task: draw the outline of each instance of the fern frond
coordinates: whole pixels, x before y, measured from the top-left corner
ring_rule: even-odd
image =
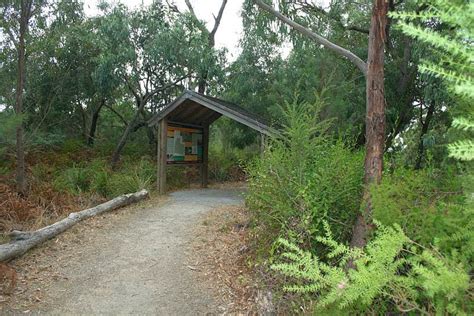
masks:
[[[448,144],[449,156],[457,159],[466,161],[473,160],[474,158],[474,141],[470,140],[461,140],[449,145]]]
[[[474,120],[469,119],[464,117],[458,117],[453,119],[452,126],[461,130],[468,131],[474,131]]]

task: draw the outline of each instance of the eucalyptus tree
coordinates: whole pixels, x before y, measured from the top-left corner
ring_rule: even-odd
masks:
[[[3,0],[1,21],[2,35],[8,37],[13,44],[16,52],[16,61],[17,65],[16,72],[15,103],[14,107],[15,113],[20,118],[23,114],[23,108],[25,84],[25,79],[27,72],[26,68],[27,50],[27,42],[29,34],[30,25],[34,19],[34,15],[39,13],[44,1],[40,0]],[[23,122],[18,122],[16,129],[16,178],[17,192],[22,195],[27,195],[27,184],[25,160],[24,137],[24,131]]]
[[[352,51],[333,42],[308,27],[303,25],[304,21],[299,21],[295,18],[291,19],[287,16],[296,10],[292,4],[306,3],[306,1],[279,2],[281,8],[286,15],[277,10],[272,6],[260,0],[253,0],[257,6],[304,36],[345,58],[355,65],[366,78],[366,143],[365,176],[366,189],[364,195],[367,206],[364,212],[359,215],[353,229],[351,245],[355,247],[363,247],[366,243],[366,238],[370,229],[370,222],[371,212],[369,186],[380,182],[382,175],[385,132],[385,107],[384,84],[384,51],[386,39],[387,13],[389,6],[388,0],[373,0],[371,19],[369,31],[367,61],[365,61]]]
[[[445,94],[444,88],[439,82],[420,75],[418,64],[426,45],[415,41],[392,27],[393,21],[387,15],[388,11],[412,10],[421,15],[427,7],[425,3],[398,1],[330,1],[328,7],[324,8],[313,1],[276,1],[278,8],[260,0],[246,2],[247,15],[254,15],[253,22],[260,28],[272,29],[282,38],[286,36],[293,41],[294,51],[300,50],[298,44],[310,39],[315,46],[308,50],[306,60],[310,60],[323,48],[350,62],[365,80],[366,99],[365,124],[365,135],[361,133],[356,144],[366,146],[365,173],[366,190],[364,196],[365,211],[359,217],[354,226],[352,246],[363,246],[368,232],[371,226],[371,210],[368,186],[379,183],[382,175],[384,150],[393,149],[394,140],[408,129],[419,129],[414,165],[417,168],[421,167],[424,154],[424,138],[431,126],[436,126],[432,121],[444,121],[444,113],[443,109],[448,103],[448,98],[440,96]],[[269,13],[271,18],[254,12],[254,3],[264,12]],[[437,22],[428,22],[423,26],[434,29],[441,27]],[[357,102],[351,103],[354,112],[358,112]],[[358,101],[357,93],[352,93],[352,98]],[[319,63],[323,64],[328,57],[322,57]],[[348,62],[337,62],[338,66]],[[337,95],[344,89],[339,87]],[[280,22],[276,24],[270,23],[276,20]],[[347,76],[344,85],[349,82]],[[356,84],[352,90],[357,91]]]
[[[117,80],[128,91],[128,95],[135,105],[135,112],[121,136],[111,158],[111,164],[114,168],[119,161],[120,155],[131,133],[141,126],[146,126],[145,122],[150,118],[149,114],[164,105],[167,94],[175,94],[181,90],[186,81],[196,76],[203,63],[201,56],[214,54],[212,49],[207,45],[206,34],[202,32],[197,20],[189,15],[178,13],[157,2],[150,6],[131,12],[121,5],[102,8],[105,12],[99,23],[98,33],[101,39],[100,43],[102,52],[99,58],[99,65],[96,75],[104,80]],[[154,136],[149,131],[149,137]]]
[[[202,22],[197,24],[203,34],[207,34],[207,39],[209,48],[213,49],[215,46],[215,36],[221,22],[222,18],[227,2],[227,0],[222,0],[217,16],[213,15],[214,17],[214,23],[211,30],[209,31]],[[208,76],[212,66],[212,59],[213,55],[212,54],[209,56],[202,56],[208,58],[207,62],[203,63],[203,69],[199,72],[198,91],[200,93],[205,93],[206,89],[207,81]],[[199,20],[190,1],[191,0],[184,0],[187,6],[190,13],[198,20]]]

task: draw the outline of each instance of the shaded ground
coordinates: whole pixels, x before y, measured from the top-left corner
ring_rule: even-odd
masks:
[[[200,282],[194,267],[193,256],[189,254],[193,240],[193,232],[201,216],[216,207],[242,204],[241,189],[208,189],[206,190],[191,190],[172,193],[170,199],[157,206],[155,201],[142,203],[134,208],[116,211],[75,227],[58,238],[33,251],[13,264],[18,270],[21,280],[16,295],[3,306],[3,313],[23,313],[28,312],[54,314],[91,314],[192,315],[224,312],[226,308],[213,295],[212,283]]]

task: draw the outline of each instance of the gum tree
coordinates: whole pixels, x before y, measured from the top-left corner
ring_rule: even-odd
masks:
[[[295,21],[261,0],[253,0],[257,6],[304,36],[352,62],[366,78],[366,129],[365,136],[366,142],[365,146],[366,150],[364,167],[365,171],[364,181],[366,186],[364,193],[364,210],[357,218],[353,228],[351,247],[364,247],[371,225],[371,207],[369,187],[380,182],[382,177],[385,134],[385,105],[384,82],[384,53],[386,38],[387,17],[389,2],[385,0],[373,0],[371,19],[369,30],[368,49],[367,61],[363,60],[353,52],[331,41],[314,31],[309,27]],[[282,9],[289,8],[282,2]]]

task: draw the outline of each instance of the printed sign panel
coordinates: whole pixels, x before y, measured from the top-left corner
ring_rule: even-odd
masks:
[[[202,130],[193,128],[174,126],[168,126],[167,137],[167,164],[192,163],[197,163],[202,162],[203,149],[202,140]]]

